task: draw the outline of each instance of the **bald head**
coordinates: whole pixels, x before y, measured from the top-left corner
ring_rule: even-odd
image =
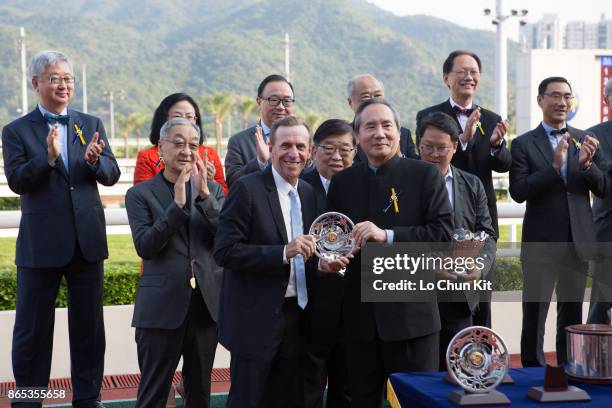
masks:
[[[384,87],[381,81],[380,81],[371,75],[367,74],[363,74],[352,78],[347,85],[347,92],[348,96],[347,101],[354,113],[361,103],[366,100],[373,98],[384,98]]]

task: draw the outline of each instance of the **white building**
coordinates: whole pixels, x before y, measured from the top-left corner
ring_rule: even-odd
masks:
[[[544,78],[552,76],[563,76],[570,82],[575,96],[576,105],[568,123],[574,127],[582,129],[588,128],[602,121],[602,87],[606,76],[612,77],[612,67],[601,69],[604,62],[612,65],[612,49],[577,50],[559,49],[533,49],[527,52],[520,53],[517,59],[516,74],[516,126],[518,135],[537,127],[542,119],[542,113],[537,103],[538,85]]]
[[[581,21],[572,21],[565,23],[560,20],[557,14],[546,14],[537,22],[527,24],[521,27],[520,32],[521,42],[523,50],[536,49],[558,49],[562,48],[571,49],[608,49],[612,48],[612,13],[602,13],[599,21],[593,23]]]

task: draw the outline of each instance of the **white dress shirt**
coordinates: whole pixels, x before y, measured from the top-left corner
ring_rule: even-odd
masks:
[[[320,178],[323,186],[326,193],[327,194],[330,182],[330,180],[329,180],[323,176],[319,173]]]
[[[447,190],[451,206],[454,211],[454,195],[453,180],[453,176],[452,171],[450,166],[449,165],[448,171],[446,175],[444,175],[444,178],[446,189]]]

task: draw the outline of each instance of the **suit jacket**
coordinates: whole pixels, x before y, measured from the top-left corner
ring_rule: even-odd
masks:
[[[419,159],[419,156],[416,151],[415,145],[412,139],[411,132],[410,130],[404,127],[400,127],[400,150],[403,155],[408,158]],[[362,161],[367,161],[367,158],[365,154],[362,150],[358,144],[357,147],[357,152],[354,158],[354,164]]]
[[[593,192],[597,197],[605,197],[611,187],[607,175],[607,166],[599,151],[594,156],[592,166],[587,170],[580,169],[578,162],[578,151],[573,143],[569,143],[567,162],[567,186],[552,166],[553,158],[553,150],[545,130],[541,124],[536,128],[514,139],[511,146],[513,161],[510,173],[510,193],[513,199],[519,203],[526,201],[526,210],[523,223],[522,242],[573,242],[578,255],[583,260],[594,259],[595,233],[589,193]],[[567,126],[571,137],[581,141],[587,132]],[[524,259],[531,256],[524,246],[520,254]],[[557,259],[558,254],[550,254]],[[544,254],[533,254],[542,257]]]
[[[260,170],[259,164],[257,158],[255,139],[255,134],[256,126],[252,126],[236,134],[229,138],[225,160],[226,179],[228,186],[231,186],[237,179],[246,174],[252,173]]]
[[[16,249],[16,264],[21,267],[38,268],[51,268],[66,266],[73,257],[77,244],[86,260],[90,262],[100,261],[108,257],[104,212],[98,191],[97,182],[110,187],[119,180],[120,170],[112,153],[101,121],[96,117],[69,109],[70,120],[67,128],[69,164],[70,168],[68,173],[60,155],[54,167],[49,166],[47,159],[47,136],[50,128],[37,107],[25,116],[14,121],[4,127],[2,133],[4,168],[10,189],[20,196],[22,215]],[[97,162],[92,166],[85,162],[84,156],[87,145],[96,131],[105,143],[104,149]],[[75,133],[75,124],[81,128],[86,144],[82,145]]]
[[[481,278],[486,279],[490,273],[496,254],[496,235],[493,228],[487,204],[487,198],[482,183],[475,175],[451,166],[453,177],[453,219],[455,229],[463,228],[473,232],[483,231],[490,235],[478,256],[484,258],[484,267]],[[479,302],[480,295],[479,291],[465,292],[465,303],[456,303],[457,299],[452,303],[440,304],[440,312],[444,327],[451,327],[455,316],[468,316],[472,314]]]
[[[468,144],[465,151],[459,146],[452,160],[452,164],[456,167],[476,175],[482,181],[487,197],[489,210],[495,231],[499,236],[498,220],[495,191],[492,178],[492,171],[503,173],[509,171],[512,161],[512,157],[504,141],[499,149],[495,150],[491,156],[490,138],[496,126],[502,119],[498,114],[481,107],[481,116],[480,121],[484,131],[483,136],[478,128],[475,135]],[[461,127],[454,113],[449,100],[439,104],[417,112],[417,130],[424,116],[430,113],[440,111],[448,114],[455,119],[460,130]],[[419,143],[421,135],[417,133],[417,146]]]
[[[338,332],[340,327],[344,289],[344,277],[339,274],[332,274],[324,272],[319,272],[309,275],[308,285],[309,301],[306,310],[305,324],[309,350],[320,349],[327,350],[334,345],[342,334]],[[316,216],[320,215],[326,211],[326,193],[318,171],[314,169],[303,173],[301,178],[313,187],[316,199]]]
[[[208,182],[210,194],[206,199],[200,201],[194,182],[191,186],[191,201],[188,209],[178,207],[162,173],[158,173],[154,178],[135,185],[128,190],[125,202],[135,248],[138,254],[143,260],[143,273],[140,278],[135,303],[132,326],[142,328],[177,329],[183,322],[188,312],[193,289],[189,284],[192,259],[194,274],[205,303],[212,318],[217,321],[222,271],[216,264],[212,255],[214,237],[217,230],[220,209],[224,201],[223,189],[215,182]]]
[[[162,170],[164,169],[164,162],[160,161],[159,150],[159,146],[153,146],[138,152],[134,171],[134,178],[133,183],[136,184],[152,178]],[[203,159],[205,150],[209,161],[214,164],[215,170],[214,181],[218,183],[227,195],[228,187],[225,181],[223,170],[223,166],[215,149],[209,146],[199,145],[199,156]]]
[[[447,192],[439,170],[432,164],[418,160],[394,157],[381,166],[374,175],[365,162],[354,165],[333,176],[327,195],[328,211],[337,211],[346,215],[355,223],[369,220],[380,228],[394,230],[394,242],[439,242],[450,241],[453,228],[452,214]],[[360,295],[361,289],[360,253],[347,266],[344,302],[344,322],[348,329],[347,336],[363,341],[372,340],[376,335],[384,341],[399,341],[427,335],[440,330],[439,312],[435,302],[412,303],[362,303]],[[399,213],[382,211],[390,196],[391,186],[399,192]]]
[[[600,198],[595,196],[593,202],[593,213],[597,240],[601,242],[612,242],[612,197]],[[590,127],[586,132],[592,132],[598,139],[600,143],[599,147],[599,151],[610,169],[610,163],[612,159],[612,120]],[[612,252],[608,252],[607,257],[612,256]]]
[[[277,324],[288,284],[290,273],[290,264],[283,264],[283,250],[288,240],[277,190],[270,165],[264,171],[253,173],[238,180],[231,188],[221,213],[219,229],[215,241],[214,255],[219,265],[224,267],[219,323],[219,340],[229,351],[245,358],[251,358],[259,354],[270,344],[273,327]],[[304,233],[308,233],[309,228],[315,217],[315,196],[312,188],[308,183],[300,181],[297,186],[301,204]],[[306,262],[306,274],[314,273],[315,266],[314,257]]]

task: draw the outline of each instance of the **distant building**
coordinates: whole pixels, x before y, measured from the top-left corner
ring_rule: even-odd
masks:
[[[591,23],[582,21],[571,21],[564,24],[556,14],[546,14],[537,23],[530,23],[522,26],[520,32],[522,47],[524,51],[532,49],[612,49],[612,13],[603,13],[599,21],[595,23]]]

